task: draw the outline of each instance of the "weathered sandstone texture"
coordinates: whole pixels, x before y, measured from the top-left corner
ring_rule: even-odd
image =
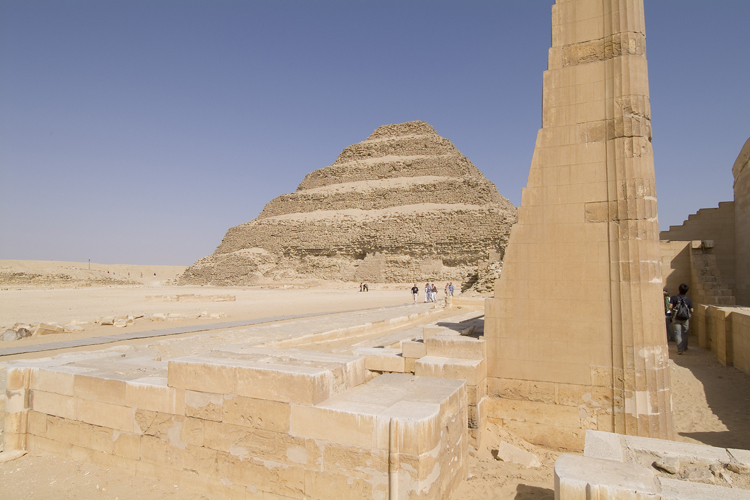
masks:
[[[516,209],[450,141],[438,135],[430,125],[421,120],[379,127],[364,141],[345,148],[333,165],[308,173],[295,192],[280,196],[268,203],[256,220],[229,229],[216,251],[188,268],[179,281],[183,283],[226,285],[249,284],[264,278],[309,277],[355,281],[397,282],[435,280],[461,280],[492,252],[503,255],[511,225],[516,221]]]
[[[584,456],[564,454],[555,462],[555,498],[561,500],[583,500],[592,499],[605,500],[624,499],[717,499],[750,500],[750,452],[746,450],[723,448],[649,438],[626,436],[596,431],[586,431]]]
[[[488,354],[488,419],[532,442],[563,448],[582,449],[586,429],[668,439],[673,436],[669,369],[662,300],[662,278],[652,146],[643,0],[557,0],[552,9],[552,45],[543,86],[543,125],[538,134],[527,186],[523,191],[518,223],[513,228],[493,300],[487,299],[485,332]]]
[[[475,440],[486,389],[485,342],[459,335],[429,337],[425,343],[416,342],[417,334],[408,324],[431,313],[427,307],[407,305],[398,312],[391,309],[293,322],[259,325],[238,330],[161,341],[150,345],[122,346],[95,352],[70,353],[52,358],[14,362],[7,371],[3,445],[5,452],[24,450],[36,454],[51,454],[124,470],[135,476],[149,476],[172,480],[198,494],[231,499],[322,499],[353,498],[392,500],[447,499],[467,474],[469,442]],[[359,333],[387,324],[408,326],[404,329],[366,339],[390,348],[364,348]],[[399,338],[426,348],[419,352],[398,349]],[[316,350],[335,339],[344,354]],[[455,328],[465,327],[460,316],[443,323]],[[304,346],[301,350],[281,346]]]
[[[734,185],[735,219],[735,236],[736,288],[735,292],[739,304],[750,306],[750,138],[744,145],[733,167]]]

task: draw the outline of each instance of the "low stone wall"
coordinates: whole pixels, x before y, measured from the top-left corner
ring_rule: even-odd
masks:
[[[745,372],[750,374],[750,307],[722,306],[708,306],[701,304],[696,304],[691,321],[691,336],[697,339],[699,345],[715,353],[719,362],[726,366],[733,366]]]
[[[63,456],[129,471],[134,475],[144,475],[173,480],[198,491],[231,498],[330,498],[429,499],[447,498],[467,474],[467,385],[464,381],[386,373],[366,382],[365,357],[260,348],[230,348],[171,360],[124,359],[117,351],[15,364],[8,369],[4,443],[6,451],[24,449],[30,452]]]
[[[686,500],[750,500],[747,477],[750,470],[750,450],[728,449],[656,439],[628,436],[596,431],[586,431],[584,456],[563,454],[555,463],[555,500],[613,500],[617,499]]]

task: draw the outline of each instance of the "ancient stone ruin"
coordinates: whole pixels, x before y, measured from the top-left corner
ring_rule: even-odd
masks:
[[[3,440],[5,452],[51,454],[124,470],[134,475],[167,479],[199,493],[230,499],[269,498],[304,499],[360,498],[385,499],[447,499],[467,474],[469,444],[476,444],[480,427],[478,409],[487,392],[484,340],[470,336],[482,311],[460,314],[429,327],[419,326],[440,309],[429,303],[259,325],[94,352],[70,353],[50,358],[14,362],[8,369]]]
[[[581,450],[586,429],[658,438],[672,438],[670,378],[663,311],[661,262],[652,145],[644,15],[642,0],[557,0],[552,9],[552,45],[544,78],[543,126],[538,134],[527,186],[523,191],[518,223],[513,227],[500,278],[495,287],[495,298],[487,301],[485,330],[488,350],[489,418],[501,420],[510,431],[541,445]]]
[[[333,165],[309,173],[294,192],[280,196],[268,203],[255,220],[229,229],[214,254],[199,260],[182,275],[180,283],[227,285],[251,284],[263,279],[306,277],[352,281],[397,282],[436,280],[461,280],[476,270],[477,263],[488,258],[490,253],[503,256],[511,224],[516,220],[516,209],[450,141],[438,135],[430,125],[421,120],[380,127],[364,141],[345,148]]]

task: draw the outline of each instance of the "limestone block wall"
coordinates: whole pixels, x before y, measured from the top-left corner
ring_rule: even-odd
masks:
[[[733,290],[735,286],[735,202],[720,202],[718,208],[705,208],[692,215],[680,226],[670,226],[669,231],[661,231],[660,236],[661,241],[678,241],[709,240],[713,241],[716,261],[724,281]]]
[[[735,220],[735,246],[736,272],[735,295],[739,304],[750,307],[750,165],[750,139],[747,140],[733,166],[734,186]]]
[[[660,243],[662,267],[662,280],[664,287],[668,288],[671,294],[678,294],[678,288],[680,284],[685,283],[692,287],[691,280],[690,251],[690,241],[671,241],[661,240]]]
[[[105,359],[106,370],[94,358],[72,366],[56,362],[13,366],[8,369],[4,449],[26,449],[32,452],[64,456],[126,470],[134,475],[146,475],[174,480],[194,490],[232,498],[384,498],[396,499],[447,498],[467,473],[466,384],[462,381],[387,374],[365,383],[364,357],[291,353],[279,357],[271,350],[255,349],[244,353],[221,351],[169,360],[166,377],[129,378],[117,374],[127,372],[115,355]]]
[[[691,292],[694,301],[708,305],[735,305],[735,298],[731,289],[725,282],[717,264],[713,241],[692,241],[690,245]]]
[[[750,307],[740,307],[720,306],[696,304],[695,311],[691,320],[691,337],[697,339],[699,346],[708,349],[715,353],[719,362],[726,366],[733,366],[745,372],[750,374]]]

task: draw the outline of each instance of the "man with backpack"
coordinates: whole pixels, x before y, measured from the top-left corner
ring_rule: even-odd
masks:
[[[673,331],[677,345],[677,352],[679,356],[688,348],[689,320],[693,312],[693,305],[691,299],[685,296],[689,289],[689,285],[683,283],[679,287],[679,294],[674,296],[670,299],[669,309],[672,313]]]

